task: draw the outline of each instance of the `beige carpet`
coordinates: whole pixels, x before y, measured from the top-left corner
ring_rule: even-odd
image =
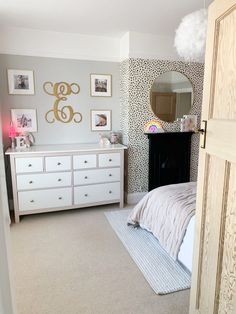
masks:
[[[16,293],[18,314],[125,314],[173,314],[188,314],[189,290],[163,296],[157,296],[152,290],[105,218],[103,212],[109,210],[117,210],[117,206],[103,206],[84,210],[75,210],[46,214],[26,216],[22,219],[20,224],[13,225],[11,229],[12,238]]]

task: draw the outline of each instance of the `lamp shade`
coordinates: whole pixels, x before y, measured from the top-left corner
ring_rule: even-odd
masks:
[[[15,138],[16,136],[16,130],[14,124],[11,122],[8,133],[10,138]]]
[[[186,61],[204,62],[205,50],[206,39],[207,27],[207,9],[201,9],[185,16],[182,20],[176,32],[175,40],[174,45],[176,49],[178,54]]]

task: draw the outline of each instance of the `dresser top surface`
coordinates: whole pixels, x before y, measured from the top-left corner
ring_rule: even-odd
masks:
[[[14,155],[35,154],[56,153],[64,153],[83,152],[102,151],[125,150],[127,147],[121,144],[112,144],[105,146],[103,146],[97,143],[88,143],[80,144],[76,143],[74,144],[62,144],[54,145],[56,144],[50,145],[36,145],[32,146],[29,148],[20,149],[16,149],[8,148],[6,152],[4,153],[7,155]]]

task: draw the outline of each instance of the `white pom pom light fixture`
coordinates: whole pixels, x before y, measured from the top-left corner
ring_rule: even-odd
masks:
[[[190,14],[186,16],[182,19],[181,23],[176,31],[176,33],[174,45],[178,53],[184,60],[189,62],[193,61],[198,62],[204,62],[205,48],[207,28],[207,9],[201,9]]]

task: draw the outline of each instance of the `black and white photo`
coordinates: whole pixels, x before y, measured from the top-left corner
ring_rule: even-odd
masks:
[[[34,76],[33,71],[29,70],[20,70],[8,69],[8,82],[9,94],[16,95],[33,95],[34,93]]]
[[[91,96],[98,96],[102,97],[102,96],[106,97],[110,97],[111,95],[111,75],[99,74],[91,74],[91,83],[90,81],[91,89]]]
[[[14,87],[15,89],[19,89],[24,90],[24,89],[28,90],[29,88],[29,76],[27,75],[14,75]]]

